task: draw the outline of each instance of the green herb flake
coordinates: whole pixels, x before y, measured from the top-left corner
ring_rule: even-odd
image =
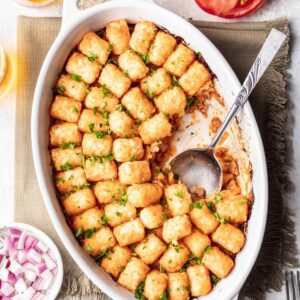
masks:
[[[84,248],[89,254],[93,254],[94,251],[92,247],[88,244],[87,243],[84,247]]]
[[[149,54],[145,54],[147,55],[140,55],[141,58],[146,65],[148,64],[150,60],[149,59]]]
[[[214,198],[214,200],[218,201],[222,200],[222,197],[220,193],[217,193]]]
[[[98,228],[94,227],[93,229],[89,229],[85,230],[84,234],[85,238],[89,239],[90,238],[94,235],[93,234],[97,232]]]
[[[153,92],[148,92],[150,91],[146,90],[144,92],[146,96],[150,99],[153,99],[155,95]]]
[[[167,221],[168,219],[167,215],[164,213],[162,215],[164,221]]]
[[[93,157],[92,155],[89,159],[90,164],[93,165],[97,162],[101,163],[102,161],[102,160],[99,156],[95,156],[95,154]]]
[[[60,149],[65,150],[69,149],[73,149],[78,145],[74,143],[69,142],[71,143],[67,143],[60,145]]]
[[[207,206],[210,210],[211,212],[215,213],[216,212],[216,208],[213,202],[212,201],[208,201],[206,205],[207,205]]]
[[[132,155],[134,156],[131,156],[130,161],[132,162],[137,160],[137,159],[136,155]]]
[[[159,169],[154,169],[154,173],[156,174],[160,174],[161,172],[161,170]]]
[[[113,154],[110,153],[108,154],[104,157],[104,160],[109,161],[113,161],[113,158],[114,160]]]
[[[67,89],[63,86],[59,86],[56,88],[56,92],[61,95],[63,95],[66,90]]]
[[[116,58],[112,56],[110,57],[109,58],[106,63],[106,65],[112,63],[116,65],[117,66],[118,66],[118,62]]]
[[[81,228],[77,229],[77,230],[75,234],[76,239],[77,238],[81,237],[82,233],[83,233],[83,229]]]
[[[103,227],[107,227],[108,225],[108,217],[106,215],[102,215],[101,218],[102,224],[101,224]]]
[[[70,78],[75,81],[80,82],[81,82],[81,76],[74,74],[70,74]]]
[[[99,110],[99,109],[98,105],[97,107],[96,105],[94,108],[93,106],[93,112],[95,116],[98,112]]]
[[[201,52],[197,52],[196,54],[199,60],[200,59],[201,61],[202,57],[202,53]]]
[[[222,224],[227,224],[228,222],[225,218],[221,218],[217,212],[216,213],[215,211],[214,216],[218,222],[220,222]]]
[[[105,133],[103,132],[95,132],[96,137],[99,139],[103,139],[105,137]]]
[[[135,298],[139,300],[145,300],[145,298],[143,294],[144,292],[145,281],[142,281],[138,286],[136,290],[135,291]]]
[[[68,162],[66,162],[66,163],[60,166],[60,169],[63,171],[71,170],[72,169],[72,165]]]
[[[95,124],[94,123],[90,123],[92,124],[89,124],[89,129],[92,134],[94,131]]]
[[[109,52],[113,49],[113,45],[111,44],[110,43],[107,49],[108,53]]]
[[[95,257],[96,262],[99,263],[101,262],[103,258],[106,258],[111,260],[110,254],[111,254],[115,251],[111,249],[109,249],[104,251],[103,251],[98,255]]]
[[[160,270],[158,270],[162,273],[166,273],[166,271],[160,264]]]
[[[190,292],[190,287],[188,286],[183,286],[183,290],[187,292]]]
[[[203,205],[203,203],[199,202],[193,202],[195,203],[191,203],[190,208],[202,209]]]
[[[203,254],[204,254],[208,253],[211,249],[211,248],[210,244],[209,246],[207,246],[203,252]]]
[[[91,62],[95,62],[99,57],[97,55],[93,54],[87,58],[89,59],[88,60]]]
[[[168,300],[168,290],[164,291],[163,295],[160,300]]]
[[[174,86],[178,86],[176,87],[180,86],[179,83],[178,79],[174,76],[172,78],[172,85]]]
[[[176,196],[182,199],[184,198],[184,194],[182,190],[180,190],[176,192],[175,196]]]
[[[76,107],[72,107],[72,113],[78,114],[79,112],[77,108]]]
[[[185,249],[183,247],[178,245],[178,244],[171,243],[172,246],[178,254],[180,252],[180,250]]]
[[[186,101],[187,103],[186,108],[187,110],[194,106],[194,105],[198,104],[199,100],[197,98],[191,97],[189,98],[187,98]]]
[[[109,91],[106,86],[107,85],[101,85],[101,87],[100,88],[103,94],[103,96],[104,98],[108,96],[109,95]]]
[[[90,183],[85,183],[81,185],[82,190],[83,189],[86,189],[90,188]]]
[[[142,121],[141,123],[141,120],[135,120],[134,122],[137,126],[141,125]]]
[[[216,276],[217,275],[211,274],[211,279],[213,283],[213,285],[216,285],[222,280]]]
[[[118,202],[118,206],[119,205],[125,206],[128,198],[128,194],[127,196],[126,192],[123,192],[121,198]]]
[[[119,110],[117,111],[122,112],[124,107],[122,107],[124,106],[120,103],[116,105],[116,110]]]

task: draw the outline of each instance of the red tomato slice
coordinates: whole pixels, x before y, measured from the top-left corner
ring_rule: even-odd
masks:
[[[224,18],[239,18],[251,14],[259,8],[264,4],[265,0],[195,0],[198,5],[206,12],[210,14],[218,16]]]

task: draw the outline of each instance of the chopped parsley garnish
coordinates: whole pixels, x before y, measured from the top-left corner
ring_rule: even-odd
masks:
[[[135,291],[135,298],[139,300],[145,300],[145,298],[143,294],[144,291],[145,281],[142,281],[139,285]]]
[[[131,160],[132,162],[137,160],[137,159],[136,155],[134,155],[130,158],[130,162]]]
[[[144,92],[147,97],[151,99],[153,99],[155,95],[153,92],[148,92],[150,91],[146,90]]]
[[[166,271],[160,264],[160,270],[158,270],[162,273],[166,273]]]
[[[81,228],[77,229],[77,230],[75,234],[75,237],[79,238],[79,236],[80,238],[83,232],[83,230],[84,229]]]
[[[211,279],[214,285],[216,285],[222,280],[216,276],[217,275],[211,274]]]
[[[141,120],[135,120],[134,123],[139,126],[140,124],[141,126]]]
[[[168,290],[164,291],[163,295],[160,300],[168,300]]]
[[[97,106],[93,107],[94,116],[95,115],[98,113],[99,109],[99,108],[100,107]]]
[[[180,86],[178,80],[174,75],[172,78],[172,85],[175,86]]]
[[[67,149],[73,149],[78,145],[74,143],[69,142],[71,143],[67,143],[60,145],[60,149],[66,150]]]
[[[70,74],[70,78],[75,81],[80,82],[81,82],[81,76],[74,74]]]
[[[88,189],[90,187],[90,183],[85,183],[81,185],[82,189]]]
[[[87,58],[89,59],[88,60],[91,62],[95,62],[99,57],[97,55],[93,54]]]
[[[215,211],[214,216],[216,219],[218,221],[222,224],[227,224],[228,222],[225,218],[221,218],[217,212],[216,213]]]
[[[154,169],[155,174],[160,174],[161,172],[161,170],[159,169]]]
[[[64,86],[58,86],[55,90],[58,94],[63,95],[66,89]]]
[[[207,246],[203,252],[203,254],[204,254],[208,253],[211,249],[211,248],[210,244],[209,246]]]
[[[201,261],[202,262],[200,258],[199,258],[193,253],[191,253],[188,258],[188,261],[193,261],[196,263],[194,264],[201,265]]]
[[[189,98],[187,98],[186,101],[187,103],[186,108],[187,110],[191,108],[193,106],[197,104],[198,104],[199,100],[197,98],[191,97]]]
[[[180,250],[185,249],[183,247],[178,245],[178,244],[171,243],[172,246],[178,254],[180,252]]]
[[[108,64],[112,63],[118,66],[118,62],[116,58],[112,56],[113,57],[109,57],[109,59],[108,59],[106,64]]]
[[[217,193],[214,198],[214,200],[218,201],[222,200],[222,197],[220,193]]]
[[[105,137],[105,133],[103,132],[95,132],[96,137],[99,139],[103,139]]]
[[[183,199],[184,198],[184,194],[182,190],[180,190],[176,192],[175,196],[176,196]]]
[[[160,203],[164,208],[167,204],[167,202],[165,198],[161,198]]]
[[[191,203],[190,207],[193,208],[202,209],[203,205],[203,203],[199,202],[193,202],[195,203]]]
[[[101,162],[100,163],[102,162],[101,157],[97,156],[93,155],[95,156],[91,156],[89,159],[91,165],[93,165],[97,162]]]
[[[90,125],[89,123],[89,128],[90,132],[92,132],[93,134],[95,125],[96,124],[92,123]]]
[[[117,211],[116,213],[117,217],[122,217],[123,215],[121,212]]]
[[[197,52],[196,54],[198,58],[198,59],[202,59],[202,53],[201,52]]]
[[[190,287],[188,286],[183,286],[183,290],[187,292],[190,292]]]
[[[108,53],[109,52],[112,50],[113,46],[114,45],[110,44],[109,45],[107,49]]]
[[[104,98],[108,96],[109,95],[109,91],[105,85],[101,85],[101,87],[100,88],[103,94]]]
[[[123,105],[120,103],[116,105],[116,109],[121,112],[123,111]]]
[[[102,262],[101,261],[104,257],[108,259],[112,259],[110,258],[112,257],[108,256],[114,252],[112,249],[108,249],[108,250],[103,251],[98,255],[95,257],[96,262],[98,263]]]
[[[94,229],[89,229],[85,230],[84,234],[85,238],[89,239],[90,238],[94,235],[93,234],[97,232],[98,228],[96,227],[92,228]]]
[[[87,243],[84,247],[85,250],[90,254],[92,254],[94,251],[92,247],[88,244]]]
[[[113,161],[114,158],[112,154],[110,153],[104,157],[104,160],[109,161]]]
[[[166,214],[164,212],[162,215],[164,221],[167,221],[168,219]]]
[[[103,111],[102,114],[103,118],[108,119],[109,116],[109,112],[107,111]]]
[[[125,206],[128,198],[128,194],[127,196],[126,192],[123,192],[121,198],[118,202],[119,205],[121,205]]]
[[[104,227],[107,227],[108,223],[108,217],[106,215],[102,215],[101,218],[102,224],[100,224]]]
[[[72,107],[72,113],[78,114],[79,112],[77,108],[76,107]]]
[[[64,171],[71,170],[72,169],[72,165],[68,162],[67,162],[59,167],[62,169],[60,170]]]
[[[210,210],[210,211],[214,213],[215,211],[216,213],[216,208],[213,202],[212,201],[208,201],[206,205],[207,205],[207,206]]]
[[[140,55],[141,58],[146,65],[149,63],[149,54],[145,54],[147,55]]]

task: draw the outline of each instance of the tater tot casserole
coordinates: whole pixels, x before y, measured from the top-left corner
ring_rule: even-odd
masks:
[[[58,78],[49,112],[52,120],[49,132],[49,146],[57,195],[67,220],[77,239],[89,256],[119,284],[134,293],[137,299],[160,300],[182,300],[207,295],[219,281],[224,279],[234,267],[236,255],[242,250],[246,238],[247,224],[253,201],[252,193],[240,184],[240,171],[239,156],[235,157],[222,141],[215,151],[223,170],[223,191],[207,195],[203,187],[194,187],[189,191],[177,175],[163,170],[172,150],[171,141],[176,133],[184,131],[180,126],[181,119],[198,111],[206,119],[211,108],[209,99],[212,95],[225,113],[225,105],[214,84],[214,76],[200,54],[194,51],[181,39],[145,20],[130,25],[126,20],[115,20],[98,32],[87,32],[69,56],[61,73]],[[209,121],[211,134],[215,134],[221,124],[221,119],[215,113]]]

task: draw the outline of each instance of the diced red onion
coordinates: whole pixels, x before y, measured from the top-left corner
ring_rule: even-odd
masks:
[[[48,250],[47,244],[46,246],[43,242],[39,241],[38,242],[36,245],[36,248],[40,249],[42,252],[47,252]]]
[[[22,293],[26,291],[27,290],[27,286],[23,278],[22,278],[18,279],[18,280],[15,285],[15,289],[18,293]]]
[[[25,250],[28,250],[34,248],[35,246],[38,242],[38,240],[34,238],[35,237],[29,235],[29,237],[28,235],[25,241]]]
[[[4,282],[1,284],[1,288],[0,291],[4,296],[8,296],[12,295],[15,291],[14,287],[10,284],[6,282]]]
[[[5,268],[9,267],[8,266],[8,264],[9,260],[5,257],[3,257],[0,264],[0,269]]]
[[[23,231],[20,236],[18,241],[17,248],[18,250],[22,250],[24,249],[25,241],[27,237],[27,234]]]
[[[3,269],[0,270],[0,280],[5,281],[3,282],[7,282],[9,277],[9,272],[8,270],[3,268]]]
[[[56,267],[56,264],[52,259],[47,253],[43,253],[42,255],[42,259],[43,259],[47,267],[47,269],[52,270]]]
[[[35,266],[35,272],[39,275],[44,271],[47,269],[46,265],[45,263],[41,263]]]
[[[31,300],[41,300],[46,299],[46,296],[40,292],[37,292]]]
[[[28,252],[27,255],[28,260],[31,262],[35,264],[37,264],[41,263],[42,259],[41,254],[40,254],[35,250],[31,248]]]
[[[22,232],[20,230],[12,228],[11,230],[10,228],[10,236],[13,238],[19,238]]]
[[[8,268],[9,271],[16,275],[17,275],[23,272],[22,266],[15,260],[13,260]]]
[[[48,280],[52,279],[53,276],[51,272],[47,269],[41,273],[40,277],[46,280],[50,279]]]
[[[22,292],[22,299],[25,300],[31,300],[35,294],[36,292],[36,290],[31,286],[29,286],[23,294]]]
[[[18,262],[22,265],[27,261],[27,254],[25,250],[18,250],[18,253],[17,258]]]
[[[34,271],[27,269],[29,270],[25,270],[25,279],[31,282],[34,282],[36,280],[37,276],[37,275]]]
[[[25,269],[35,271],[36,269],[35,265],[28,261],[26,262],[21,266]]]
[[[10,272],[9,273],[8,278],[8,282],[14,285],[15,284],[17,280],[14,274]]]

